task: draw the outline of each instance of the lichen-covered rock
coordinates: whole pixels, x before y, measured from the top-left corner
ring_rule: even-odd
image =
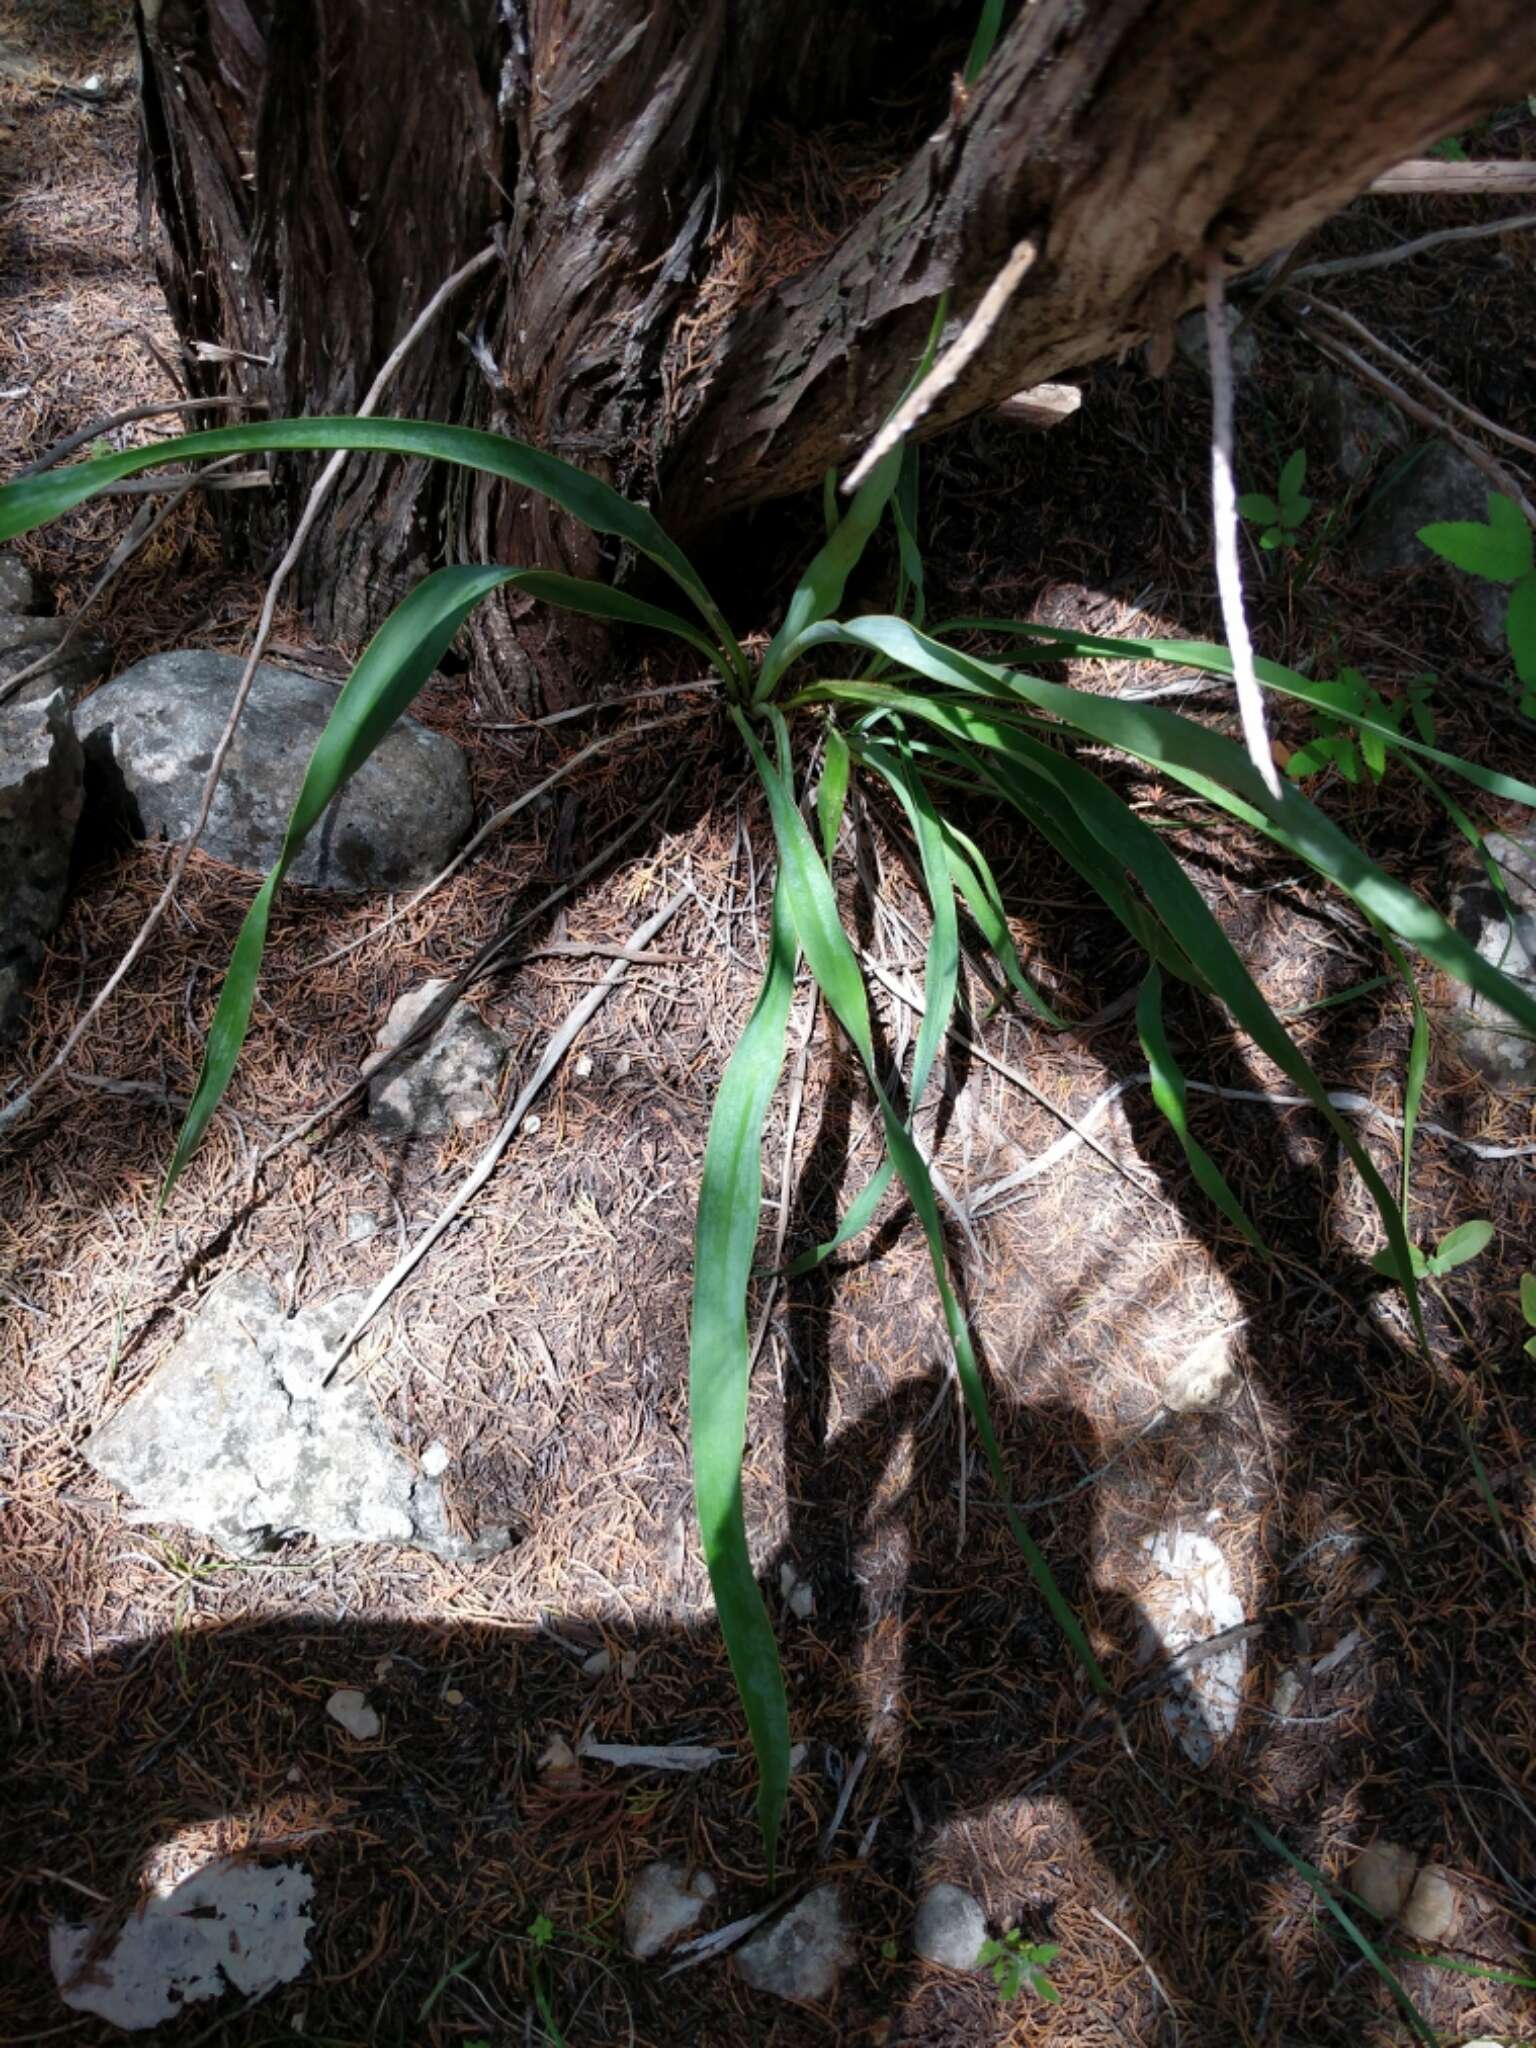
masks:
[[[1457,584],[1480,639],[1491,652],[1505,648],[1504,618],[1508,594],[1502,586],[1450,568],[1418,539],[1419,529],[1433,523],[1458,520],[1485,523],[1490,485],[1484,473],[1455,447],[1437,441],[1408,465],[1374,497],[1354,534],[1354,551],[1362,571],[1376,578],[1434,563]]]
[[[0,552],[0,614],[27,614],[38,610],[39,594],[33,573],[19,557],[10,551]]]
[[[64,646],[70,623],[65,619],[0,616],[0,690],[46,656],[53,657],[42,671],[18,687],[6,700],[8,705],[45,701],[58,689],[72,705],[78,702],[86,690],[106,672],[111,660],[111,643],[91,628],[79,628]]]
[[[1512,924],[1485,873],[1480,872],[1458,892],[1453,913],[1458,930],[1473,943],[1480,955],[1536,999],[1536,839],[1489,834],[1484,845],[1500,868],[1514,918]],[[1466,1059],[1500,1088],[1536,1086],[1536,1039],[1498,1008],[1456,982],[1453,991],[1451,1021]]]
[[[232,1275],[213,1290],[177,1345],[83,1448],[88,1463],[136,1498],[135,1520],[171,1523],[194,1530],[233,1555],[249,1555],[304,1533],[328,1545],[373,1542],[419,1547],[446,1556],[486,1555],[506,1546],[507,1532],[493,1529],[471,1544],[451,1530],[439,1484],[400,1453],[362,1384],[344,1370],[324,1385],[331,1360],[361,1304],[361,1296],[341,1296],[287,1318],[271,1288],[253,1274]]]
[[[1326,458],[1345,480],[1352,483],[1366,475],[1386,451],[1401,449],[1407,438],[1401,416],[1393,409],[1372,400],[1353,379],[1331,371],[1318,372],[1307,387],[1310,401],[1309,426],[1315,430]]]
[[[372,1075],[369,1085],[369,1121],[382,1136],[402,1140],[441,1136],[454,1129],[468,1129],[495,1114],[497,1084],[506,1051],[504,1043],[465,1001],[449,1004],[439,1022],[405,1052],[391,1058]],[[436,978],[400,997],[391,1009],[377,1039],[377,1053],[389,1056],[442,998],[449,982]]]
[[[92,804],[111,810],[138,836],[181,840],[193,824],[213,754],[228,719],[244,665],[237,656],[185,649],[144,659],[90,697],[78,713]],[[466,837],[473,814],[463,752],[450,740],[406,717],[397,723],[316,824],[289,874],[292,881],[343,890],[387,890],[417,885],[438,873]],[[310,755],[336,705],[337,688],[326,680],[261,664],[229,750],[201,846],[210,856],[251,872],[264,872],[274,864]]]
[[[735,1953],[736,1968],[751,1987],[798,2003],[821,2003],[831,1995],[850,1956],[840,1893],[834,1884],[814,1888],[785,1913],[750,1937]]]
[[[0,1042],[15,1034],[24,1013],[26,994],[64,905],[70,861],[82,800],[82,754],[65,699],[56,691],[46,702],[0,707]]]

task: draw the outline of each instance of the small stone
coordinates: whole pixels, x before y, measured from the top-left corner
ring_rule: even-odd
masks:
[[[981,1947],[987,1937],[987,1920],[982,1906],[968,1891],[947,1882],[930,1886],[920,1901],[914,1922],[913,1943],[915,1953],[924,1961],[955,1971],[969,1971],[977,1965]]]
[[[377,1132],[392,1139],[410,1141],[472,1127],[489,1119],[496,1111],[498,1079],[505,1056],[505,1044],[466,1002],[458,999],[426,1035],[375,1071],[369,1081],[369,1122]],[[450,983],[435,978],[397,999],[375,1042],[378,1055],[390,1055],[442,998]]]
[[[593,1070],[593,1063],[591,1057],[586,1054],[581,1054],[576,1061],[574,1070],[576,1077],[582,1079],[589,1078]]]
[[[809,1619],[815,1611],[814,1589],[809,1581],[801,1578],[793,1564],[785,1560],[780,1566],[780,1582],[781,1594],[793,1615],[802,1620]]]
[[[1290,1715],[1301,1698],[1304,1690],[1303,1681],[1295,1670],[1287,1668],[1277,1676],[1271,1699],[1271,1710],[1279,1718],[1285,1718]]]
[[[620,1656],[619,1667],[621,1677],[627,1682],[633,1681],[637,1675],[639,1660],[638,1653],[632,1650],[627,1650]]]
[[[422,1472],[432,1478],[438,1478],[446,1471],[451,1461],[450,1453],[442,1442],[433,1440],[423,1451],[419,1461]]]
[[[462,1706],[465,1701],[465,1696],[461,1690],[450,1686],[444,1690],[443,1697],[445,1704],[454,1707]]]
[[[225,728],[244,666],[241,657],[193,649],[147,657],[95,693],[80,709],[80,734],[87,753],[91,802],[140,837],[182,840],[195,818],[212,755]],[[462,844],[473,817],[464,753],[450,740],[402,717],[317,822],[290,872],[290,881],[350,891],[393,890],[426,882],[438,873]],[[266,872],[279,855],[289,815],[315,745],[337,705],[338,687],[326,679],[261,664],[235,734],[200,846],[206,855],[247,871]]]
[[[538,1134],[542,1127],[542,1118],[537,1114],[529,1114],[523,1118],[523,1130],[530,1135]]]
[[[653,1862],[641,1872],[632,1889],[626,1911],[624,1929],[626,1950],[636,1959],[645,1960],[655,1956],[695,1925],[716,1895],[716,1884],[706,1871],[689,1872],[672,1861]]]
[[[794,2002],[821,2003],[830,1996],[850,1956],[840,1894],[836,1885],[826,1884],[811,1890],[785,1913],[750,1937],[735,1953],[736,1969],[751,1987]]]
[[[583,1661],[581,1668],[584,1675],[590,1678],[600,1678],[606,1676],[612,1668],[612,1654],[605,1646],[590,1653]]]
[[[1229,306],[1225,310],[1233,369],[1241,377],[1257,369],[1260,358],[1260,344],[1256,325],[1251,321],[1241,324],[1238,309]],[[1179,356],[1208,377],[1209,373],[1209,345],[1204,310],[1195,310],[1179,321],[1175,331],[1175,346]]]
[[[1457,584],[1485,648],[1496,653],[1505,649],[1504,621],[1507,593],[1503,587],[1444,565],[1418,538],[1419,528],[1437,522],[1467,520],[1485,524],[1490,486],[1487,477],[1459,450],[1437,441],[1375,496],[1354,533],[1353,548],[1360,566],[1368,576],[1381,577],[1435,563]]]
[[[25,563],[12,552],[0,552],[0,613],[24,614],[37,610],[38,596],[35,578]]]
[[[1384,1921],[1399,1920],[1403,1931],[1415,1940],[1443,1941],[1453,1929],[1457,1914],[1456,1894],[1444,1872],[1397,1844],[1379,1841],[1370,1845],[1356,1860],[1350,1876],[1350,1887],[1372,1912]]]
[[[381,1227],[379,1219],[372,1213],[364,1211],[349,1212],[346,1219],[345,1240],[349,1245],[367,1241],[377,1234]]]
[[[544,1776],[556,1780],[573,1776],[579,1768],[575,1753],[563,1736],[557,1734],[551,1738],[538,1760],[538,1768]]]
[[[326,1703],[326,1713],[355,1738],[362,1741],[372,1740],[380,1734],[382,1726],[380,1717],[362,1692],[354,1689],[341,1689],[334,1693]]]
[[[507,1531],[492,1528],[470,1543],[450,1525],[440,1487],[397,1448],[362,1382],[344,1372],[325,1383],[332,1359],[363,1301],[361,1295],[343,1295],[286,1316],[272,1288],[252,1273],[230,1275],[213,1289],[179,1341],[83,1448],[89,1464],[137,1498],[139,1520],[163,1521],[194,1530],[234,1555],[254,1555],[300,1533],[330,1545],[370,1542],[411,1545],[453,1558],[489,1555],[507,1547]]]
[[[1233,1332],[1215,1331],[1170,1369],[1162,1389],[1163,1406],[1174,1412],[1207,1412],[1226,1406],[1238,1390],[1239,1376],[1231,1348]]]
[[[0,1043],[17,1032],[24,1016],[27,992],[63,911],[76,830],[82,807],[82,752],[63,693],[55,691],[44,701],[0,708]]]

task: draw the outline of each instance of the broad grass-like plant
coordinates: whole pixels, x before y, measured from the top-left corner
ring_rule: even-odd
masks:
[[[717,670],[744,765],[765,796],[777,853],[767,965],[754,1008],[718,1086],[698,1197],[690,1363],[692,1447],[698,1520],[717,1608],[759,1764],[758,1815],[771,1864],[787,1789],[791,1740],[775,1635],[753,1569],[740,1491],[749,1375],[748,1301],[760,1226],[762,1132],[784,1067],[791,996],[803,964],[858,1056],[884,1128],[886,1163],[851,1205],[835,1236],[798,1262],[803,1271],[868,1226],[891,1182],[900,1181],[924,1235],[963,1396],[1016,1543],[1088,1686],[1107,1703],[1111,1690],[1075,1614],[1013,1504],[915,1120],[957,1004],[962,906],[1009,983],[1049,1029],[1061,1021],[1024,978],[992,868],[965,826],[972,797],[1000,806],[1068,862],[1138,944],[1149,962],[1137,1019],[1157,1098],[1202,1189],[1252,1245],[1262,1236],[1186,1119],[1184,1083],[1163,1028],[1162,991],[1171,978],[1215,1001],[1325,1119],[1369,1191],[1422,1342],[1416,1266],[1403,1215],[1408,1179],[1395,1194],[1246,968],[1170,846],[1089,763],[1105,750],[1140,764],[1281,847],[1357,904],[1412,989],[1408,948],[1536,1032],[1536,999],[1482,958],[1437,911],[1381,869],[1292,783],[1272,795],[1241,745],[1182,713],[1044,679],[1028,666],[1076,656],[1232,673],[1227,651],[1201,642],[1116,639],[986,617],[925,626],[913,451],[893,448],[840,514],[830,487],[827,537],[794,589],[779,629],[759,660],[747,656],[695,569],[650,514],[575,467],[507,437],[399,419],[273,421],[202,432],[51,471],[0,490],[0,541],[55,519],[112,483],[157,466],[241,454],[348,449],[455,463],[530,488],[654,564],[676,587],[678,610],[591,581],[516,567],[447,567],[428,575],[385,622],[352,672],[308,767],[278,864],[257,895],[233,951],[195,1093],[166,1176],[169,1192],[216,1111],[246,1036],[275,891],[309,831],[432,674],[473,607],[507,584],[553,606],[680,639]],[[876,1058],[866,986],[833,882],[845,804],[859,781],[888,794],[909,827],[930,910],[922,1021],[901,1093],[890,1091]],[[1536,807],[1536,788],[1448,753],[1369,692],[1350,694],[1260,660],[1261,683],[1332,721],[1344,712],[1363,755],[1397,754],[1425,776],[1453,776],[1492,797]],[[840,618],[848,579],[884,520],[894,523],[901,572],[895,611]],[[1423,1015],[1417,996],[1406,1155],[1424,1073]],[[815,791],[805,786],[811,760],[822,762]]]

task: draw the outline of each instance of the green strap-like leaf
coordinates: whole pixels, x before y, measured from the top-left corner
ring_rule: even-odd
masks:
[[[1070,1028],[1024,974],[993,871],[977,844],[948,819],[943,819],[942,826],[951,873],[970,914],[1012,988],[1041,1019],[1056,1030]]]
[[[647,615],[643,621],[691,640],[700,637],[684,622],[595,583],[540,572],[485,566],[444,568],[426,577],[383,623],[344,686],[312,754],[288,823],[278,861],[257,895],[239,933],[210,1030],[201,1070],[160,1195],[163,1204],[200,1140],[233,1075],[247,1033],[275,894],[312,828],[431,677],[470,610],[493,590],[515,584],[564,608],[608,618]]]
[[[473,429],[397,419],[337,417],[260,421],[203,431],[44,472],[0,488],[0,542],[34,529],[96,495],[104,486],[166,463],[229,455],[346,449],[420,457],[496,475],[547,496],[593,531],[621,538],[664,569],[694,602],[739,674],[745,672],[740,650],[696,570],[648,511],[630,502],[599,479],[556,457],[509,437]]]
[[[880,1082],[875,1061],[867,999],[855,954],[839,919],[833,887],[786,782],[770,764],[748,722],[733,708],[732,714],[751,753],[769,801],[787,899],[806,959],[826,1000],[859,1053],[882,1116],[888,1149],[923,1228],[962,1391],[1014,1538],[1030,1572],[1076,1659],[1101,1699],[1113,1697],[1079,1621],[1015,1508],[968,1330],[948,1277],[947,1256],[936,1198],[926,1164]],[[773,711],[775,729],[782,735],[782,718]]]
[[[783,1067],[797,956],[795,933],[782,874],[775,887],[768,965],[755,1007],[727,1066],[712,1111],[697,1211],[690,1353],[690,1412],[696,1512],[722,1633],[748,1721],[758,1765],[758,1817],[771,1870],[789,1776],[789,1729],[784,1687],[773,1630],[752,1568],[741,1491],[750,1362],[746,1301],[760,1217],[762,1129]]]
[[[1212,1157],[1195,1137],[1188,1121],[1186,1078],[1173,1057],[1163,1020],[1161,975],[1154,964],[1144,981],[1137,1007],[1138,1030],[1151,1077],[1151,1088],[1155,1103],[1178,1138],[1198,1185],[1250,1244],[1267,1255],[1267,1247]]]
[[[1156,661],[1228,677],[1233,673],[1230,651],[1218,645],[1194,641],[1101,637],[1069,629],[994,618],[959,618],[930,629],[937,639],[962,631],[1028,639],[1055,647],[1054,659],[1070,656],[1117,661]],[[1352,722],[1375,729],[1399,749],[1426,759],[1489,794],[1536,808],[1536,786],[1435,748],[1368,714],[1350,711]],[[1316,682],[1266,658],[1255,657],[1255,672],[1263,684],[1320,712],[1338,715],[1339,703],[1328,682]]]

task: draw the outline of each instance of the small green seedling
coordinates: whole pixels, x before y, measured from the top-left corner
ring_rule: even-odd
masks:
[[[1520,1307],[1526,1324],[1536,1332],[1536,1274],[1526,1273],[1521,1276],[1519,1290]],[[1527,1355],[1536,1358],[1536,1333],[1525,1339],[1524,1349]]]
[[[1455,1227],[1443,1237],[1434,1252],[1427,1254],[1416,1245],[1409,1246],[1413,1277],[1418,1280],[1438,1278],[1479,1256],[1491,1242],[1495,1233],[1493,1224],[1485,1219],[1476,1219]],[[1390,1278],[1399,1278],[1396,1260],[1390,1246],[1376,1252],[1371,1262],[1374,1270]]]
[[[1461,138],[1455,134],[1444,138],[1432,145],[1428,152],[1431,157],[1448,162],[1469,162],[1470,158]]]
[[[1418,530],[1418,539],[1435,554],[1473,575],[1511,587],[1504,626],[1520,689],[1520,709],[1525,716],[1536,718],[1536,554],[1531,527],[1513,500],[1496,493],[1488,493],[1488,523],[1473,521],[1438,522]]]
[[[1061,2004],[1061,1994],[1044,1972],[1060,1953],[1060,1944],[1026,1944],[1017,1928],[1006,1931],[999,1940],[986,1940],[979,1953],[978,1962],[992,1971],[1000,1999],[1009,2003],[1026,1989],[1048,2003]]]
[[[1286,461],[1280,473],[1274,497],[1262,492],[1244,493],[1238,500],[1238,510],[1244,518],[1263,527],[1259,542],[1260,547],[1267,551],[1294,546],[1299,538],[1299,530],[1311,510],[1313,501],[1302,493],[1307,461],[1305,450],[1297,449]]]
[[[1431,698],[1437,679],[1430,673],[1413,678],[1398,696],[1388,699],[1369,686],[1359,670],[1345,666],[1335,681],[1319,685],[1337,704],[1337,712],[1316,712],[1312,734],[1286,759],[1285,772],[1292,780],[1302,780],[1332,766],[1347,783],[1381,782],[1392,746],[1385,734],[1362,721],[1370,721],[1400,731],[1409,720],[1422,743],[1433,746],[1437,727]]]

